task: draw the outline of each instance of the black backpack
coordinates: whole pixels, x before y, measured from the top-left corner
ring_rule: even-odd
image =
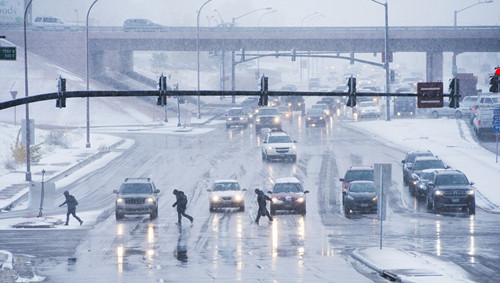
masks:
[[[185,207],[186,207],[188,200],[187,201],[187,196],[183,193],[182,193],[180,198],[180,202],[179,204]]]
[[[70,197],[70,202],[74,204],[76,206],[79,204],[75,197],[72,195]]]

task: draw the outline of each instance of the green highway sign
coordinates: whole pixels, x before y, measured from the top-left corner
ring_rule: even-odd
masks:
[[[0,60],[16,60],[16,47],[10,47],[0,46]]]

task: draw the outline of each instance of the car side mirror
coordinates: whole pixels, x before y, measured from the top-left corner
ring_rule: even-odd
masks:
[[[452,167],[447,165],[445,167],[446,169],[450,169]]]
[[[119,191],[117,190],[113,190],[113,193],[118,194],[119,194]]]
[[[247,191],[247,189],[245,188],[243,188],[242,191]]]
[[[263,143],[267,143],[267,141],[263,141]]]
[[[304,193],[305,194],[309,193],[309,190],[305,190]]]
[[[411,163],[407,163],[407,167],[408,169],[412,169],[413,168],[413,164]]]
[[[471,180],[470,185],[474,185],[476,183],[472,181]]]
[[[405,162],[405,160],[400,160],[402,161],[400,162],[404,164]]]
[[[154,191],[155,195],[156,194],[160,193],[160,191],[161,190],[157,189],[155,190]]]
[[[344,182],[344,178],[339,178],[339,181]]]
[[[272,191],[267,191],[267,193],[272,194]]]
[[[212,190],[211,189],[207,189],[207,192],[211,192]]]
[[[297,143],[297,141],[295,140],[293,140],[293,143]]]

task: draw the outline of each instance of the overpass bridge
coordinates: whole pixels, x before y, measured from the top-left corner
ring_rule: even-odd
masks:
[[[121,27],[93,27],[89,28],[89,72],[92,77],[99,77],[107,68],[124,73],[130,73],[133,69],[133,51],[196,51],[199,37],[199,51],[223,51],[232,52],[233,67],[235,58],[234,54],[241,50],[265,52],[289,52],[293,49],[299,52],[363,53],[384,52],[385,27],[200,27],[199,34],[196,27],[163,27],[152,29],[143,29],[125,30]],[[389,28],[389,52],[426,52],[426,81],[443,80],[443,52],[500,52],[500,26],[424,26],[418,27],[403,26]],[[84,74],[86,69],[86,32],[84,26],[69,31],[48,29],[38,30],[28,29],[27,34],[27,45],[29,51],[42,56],[75,72]],[[23,28],[1,27],[1,34],[6,36],[8,40],[22,48],[24,31]]]

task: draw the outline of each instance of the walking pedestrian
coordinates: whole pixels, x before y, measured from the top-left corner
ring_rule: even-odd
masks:
[[[177,225],[181,225],[181,220],[182,216],[186,217],[187,218],[193,223],[194,219],[189,215],[185,213],[187,206],[187,196],[183,193],[185,192],[175,189],[174,188],[173,193],[176,197],[176,202],[171,206],[175,208],[177,205],[178,219]]]
[[[80,222],[80,226],[81,224],[82,226],[83,222],[76,214],[76,206],[78,205],[78,201],[76,199],[73,195],[70,195],[68,191],[64,191],[65,201],[60,205],[58,206],[60,207],[64,206],[66,203],[67,207],[67,210],[65,226],[68,226],[69,222],[69,216],[71,215]]]
[[[257,195],[257,200],[259,208],[257,214],[257,216],[255,221],[258,225],[261,216],[267,216],[269,220],[269,221],[273,221],[273,219],[267,209],[267,202],[265,201],[271,201],[271,197],[270,199],[263,191],[256,188],[255,191]]]

